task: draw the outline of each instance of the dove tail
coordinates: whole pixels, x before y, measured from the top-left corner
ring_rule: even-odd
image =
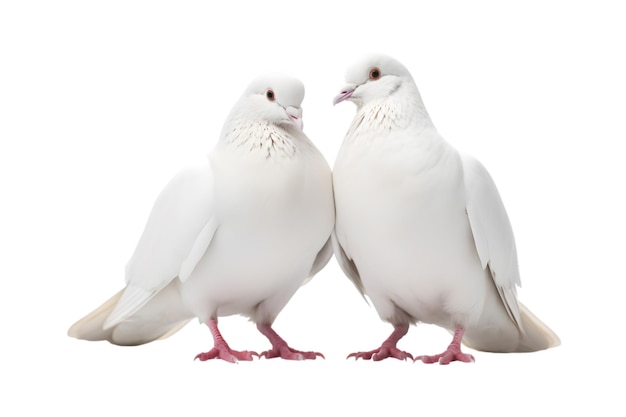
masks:
[[[519,352],[531,352],[555,347],[560,345],[560,339],[551,329],[540,320],[526,307],[521,303],[519,303],[524,334],[520,336],[520,341],[516,351]]]
[[[124,290],[118,292],[99,307],[75,323],[68,331],[68,336],[83,340],[94,341],[105,340],[117,345],[132,346],[139,345],[166,338],[175,333],[187,324],[193,316],[184,307],[177,287],[178,281],[176,280],[157,294],[143,307],[125,320],[109,328],[104,329],[105,322],[121,298]],[[167,311],[160,307],[163,306],[167,306]]]
[[[558,346],[560,341],[557,335],[528,309],[519,302],[522,332],[500,305],[500,314],[494,314],[489,310],[487,315],[489,321],[467,328],[463,340],[464,345],[477,350],[498,353],[523,352],[533,352]]]
[[[105,321],[121,297],[123,290],[121,290],[110,298],[96,309],[72,325],[68,331],[68,336],[89,341],[110,340],[114,329],[112,328],[103,331],[103,326]]]

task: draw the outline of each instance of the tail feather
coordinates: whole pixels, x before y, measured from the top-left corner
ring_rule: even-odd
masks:
[[[106,301],[96,309],[72,325],[68,331],[68,336],[80,339],[91,341],[110,340],[113,332],[113,327],[105,330],[103,328],[104,323],[115,307],[121,297],[124,290],[121,290]]]
[[[560,342],[558,336],[526,307],[519,302],[521,317],[521,327],[523,331],[520,330],[500,306],[500,315],[490,311],[480,323],[467,329],[462,342],[470,348],[482,351],[502,353],[517,352],[533,352],[558,346]]]
[[[168,338],[179,331],[180,330],[188,324],[191,319],[187,319],[189,320],[184,320],[178,323],[173,326],[165,333],[156,339],[154,340],[163,340]]]
[[[521,337],[516,352],[529,352],[541,350],[559,346],[561,342],[558,336],[546,325],[540,320],[526,307],[521,303],[519,302],[522,320],[522,326],[526,333]]]
[[[105,324],[121,298],[124,290],[120,291],[95,310],[74,324],[67,333],[71,337],[91,341],[105,340],[117,345],[131,346],[139,345],[166,338],[177,332],[189,322],[193,316],[184,306],[178,290],[179,280],[174,280],[156,295],[140,309],[129,317],[114,326],[105,329]]]

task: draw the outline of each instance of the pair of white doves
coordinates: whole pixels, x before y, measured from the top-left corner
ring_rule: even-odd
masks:
[[[421,322],[435,324],[453,332],[453,340],[442,354],[415,357],[427,363],[473,362],[473,356],[461,352],[461,342],[474,349],[493,352],[529,352],[559,345],[559,337],[517,300],[516,287],[520,282],[513,232],[495,184],[483,166],[472,157],[459,153],[436,132],[409,71],[394,58],[378,55],[365,58],[347,70],[347,85],[333,103],[350,100],[358,107],[338,155],[332,174],[324,157],[302,131],[303,83],[290,77],[272,76],[258,78],[250,84],[227,118],[216,146],[208,157],[180,171],[159,195],[134,253],[126,268],[126,287],[70,328],[69,335],[80,339],[105,340],[118,345],[137,345],[169,337],[195,317],[208,326],[214,338],[214,348],[195,357],[201,360],[219,358],[227,361],[250,360],[255,356],[290,359],[314,359],[322,354],[292,349],[272,328],[272,323],[296,291],[327,264],[334,253],[342,269],[363,296],[368,296],[381,318],[394,326],[394,332],[375,350],[350,354],[357,358],[380,360],[385,358],[414,359],[411,354],[397,349],[397,343],[407,332],[410,324]],[[235,314],[247,315],[270,341],[272,348],[262,353],[232,350],[218,331],[218,317]]]

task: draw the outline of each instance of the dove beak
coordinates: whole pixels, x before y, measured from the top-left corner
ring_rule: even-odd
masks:
[[[333,101],[333,105],[335,105],[341,102],[351,98],[354,91],[356,87],[352,86],[347,86],[342,90],[340,94],[334,97]]]
[[[292,122],[298,129],[302,131],[303,129],[302,110],[303,109],[290,106],[285,109],[287,114]]]

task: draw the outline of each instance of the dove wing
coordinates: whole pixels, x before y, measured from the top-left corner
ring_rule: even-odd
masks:
[[[353,283],[365,300],[368,301],[365,297],[365,290],[356,265],[350,256],[347,254],[337,238],[336,234],[336,230],[333,230],[331,237],[335,256],[343,272]]]
[[[327,241],[323,247],[319,251],[315,258],[311,269],[307,278],[303,284],[308,282],[319,272],[325,267],[330,260],[333,254],[333,249],[331,237],[329,237]]]
[[[126,278],[127,286],[116,306],[103,325],[105,329],[116,325],[140,309],[156,294],[177,277],[184,282],[190,275],[210,244],[218,225],[215,217],[213,198],[213,173],[207,157],[200,162],[184,168],[170,181],[158,197],[154,205],[143,233],[133,255],[126,267]]]
[[[488,172],[479,161],[468,155],[461,155],[463,166],[466,196],[466,209],[478,254],[483,268],[488,268],[504,305],[510,317],[521,331],[521,317],[519,304],[517,300],[516,286],[521,284],[518,266],[516,247],[512,228],[507,214],[496,186]]]

